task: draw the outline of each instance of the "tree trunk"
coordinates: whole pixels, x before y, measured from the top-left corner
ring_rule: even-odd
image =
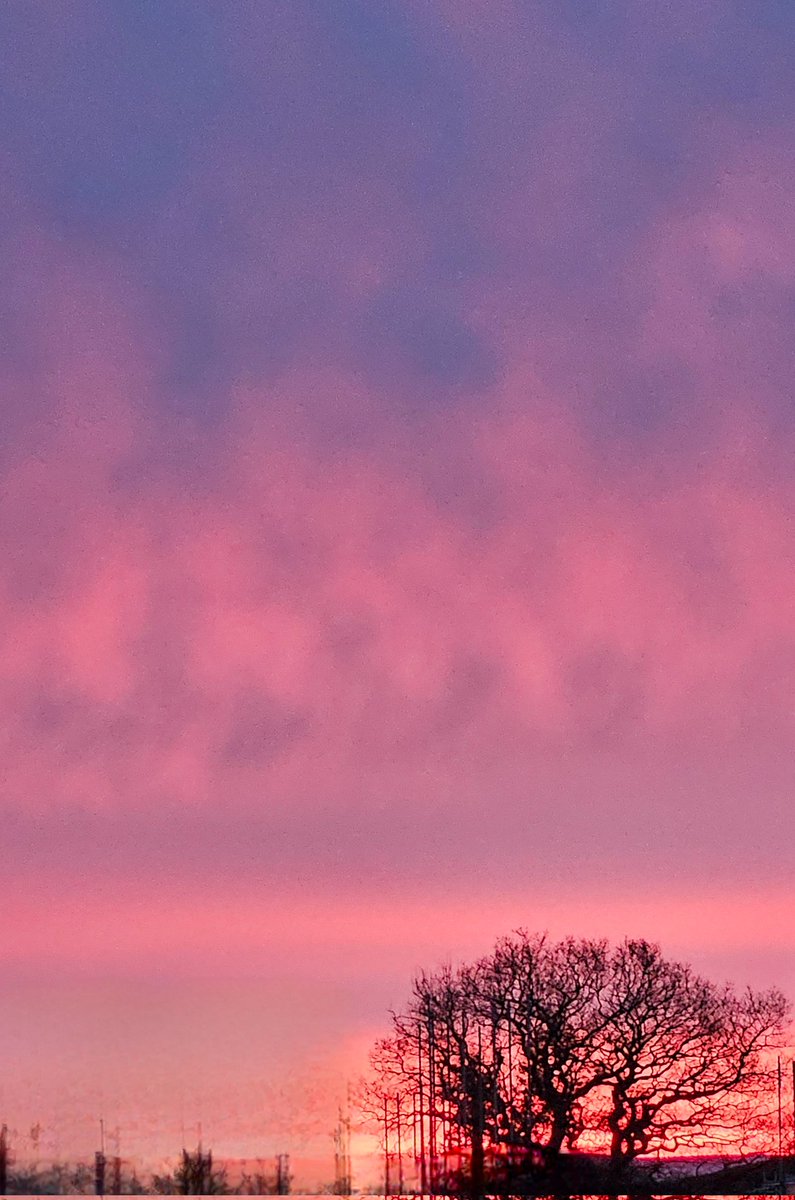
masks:
[[[472,1132],[471,1147],[470,1182],[470,1189],[473,1200],[477,1200],[485,1195],[485,1158],[483,1132],[475,1127]]]
[[[549,1141],[547,1145],[547,1150],[551,1159],[557,1158],[561,1151],[568,1129],[567,1112],[553,1112],[552,1117],[552,1126]]]
[[[625,1191],[626,1174],[635,1157],[630,1148],[625,1145],[624,1137],[620,1134],[614,1134],[612,1141],[608,1175],[610,1194],[615,1194]]]

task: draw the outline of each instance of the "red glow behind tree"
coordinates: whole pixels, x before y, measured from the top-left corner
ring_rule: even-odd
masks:
[[[739,993],[699,977],[690,966],[665,959],[658,947],[639,939],[611,948],[606,941],[566,939],[558,943],[520,933],[500,941],[492,954],[473,964],[418,976],[406,1011],[393,1015],[393,1035],[379,1043],[373,1055],[374,1091],[383,1107],[385,1139],[389,1137],[389,1097],[401,1096],[401,1104],[413,1112],[421,1187],[432,1190],[451,1176],[451,1149],[463,1140],[467,1147],[469,1186],[480,1193],[489,1167],[501,1160],[507,1172],[543,1176],[557,1169],[562,1152],[589,1146],[604,1155],[612,1179],[622,1180],[638,1157],[652,1153],[701,1152],[707,1146],[746,1151],[763,1135],[775,1087],[766,1053],[781,1037],[790,1007],[779,990]]]

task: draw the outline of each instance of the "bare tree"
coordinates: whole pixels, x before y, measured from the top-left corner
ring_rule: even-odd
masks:
[[[415,980],[413,997],[406,1014],[394,1018],[396,1036],[392,1044],[394,1063],[403,1069],[415,1088],[415,1110],[418,1114],[421,1190],[435,1191],[449,1171],[452,1131],[468,1143],[472,1184],[478,1189],[484,1177],[486,1143],[495,1138],[495,1092],[499,1060],[489,1057],[489,1036],[476,1004],[476,968],[444,969],[435,975],[423,975]]]
[[[418,976],[406,1011],[393,1015],[393,1036],[380,1043],[373,1058],[372,1106],[380,1103],[387,1165],[390,1139],[389,1096],[401,1089],[402,1104],[413,1112],[421,1191],[431,1190],[447,1177],[447,1151],[462,1140],[467,1144],[469,1184],[473,1192],[482,1193],[488,1160],[505,1163],[509,1171],[548,1177],[556,1171],[562,1150],[574,1150],[584,1141],[603,1148],[614,1182],[622,1179],[639,1155],[730,1143],[738,1150],[750,1145],[753,1126],[762,1120],[772,1084],[764,1053],[782,1032],[789,1005],[779,991],[738,993],[700,978],[689,966],[664,959],[659,948],[644,941],[628,941],[613,950],[605,941],[568,939],[558,942],[521,932],[499,941],[493,953],[474,964]]]
[[[609,950],[606,942],[569,939],[556,943],[520,932],[512,938],[501,940],[482,970],[487,985],[482,998],[505,1029],[512,1052],[511,1078],[508,1141],[551,1162],[566,1144],[572,1148],[583,1130],[585,1099],[608,1078],[609,1069],[600,1051],[604,1042],[608,1018],[600,1002],[609,973]]]
[[[212,1151],[204,1152],[200,1147],[194,1152],[183,1149],[179,1164],[173,1173],[164,1176],[154,1175],[153,1180],[153,1190],[160,1194],[199,1195],[230,1194],[230,1189],[227,1184],[225,1168],[214,1168]]]
[[[412,1113],[412,1089],[404,1074],[405,1058],[400,1057],[392,1040],[383,1038],[376,1045],[370,1056],[372,1070],[370,1076],[360,1080],[354,1092],[354,1102],[364,1119],[364,1125],[375,1131],[379,1139],[384,1158],[384,1194],[390,1194],[394,1183],[399,1195],[403,1193],[405,1183],[404,1160],[408,1147],[406,1137],[410,1136]]]
[[[274,1175],[269,1175],[262,1171],[256,1171],[252,1173],[242,1172],[238,1192],[242,1195],[270,1195],[277,1194],[277,1181]]]
[[[689,965],[665,960],[658,947],[643,941],[627,941],[614,952],[610,964],[609,984],[603,1002],[609,1014],[602,1051],[607,1082],[594,1115],[609,1134],[612,1173],[619,1178],[638,1156],[655,1152],[670,1153],[683,1149],[730,1144],[743,1149],[772,1096],[773,1077],[765,1053],[782,1035],[789,1007],[780,991],[748,992],[738,996],[729,986],[719,987],[697,975]]]

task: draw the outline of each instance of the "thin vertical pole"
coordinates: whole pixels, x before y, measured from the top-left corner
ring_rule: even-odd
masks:
[[[424,1110],[422,1050],[422,1026],[418,1018],[417,1028],[418,1050],[419,1111],[420,1157],[420,1188],[422,1197],[427,1193],[427,1172],[426,1167],[425,1144]]]
[[[479,1020],[477,1027],[478,1049],[478,1079],[477,1092],[478,1114],[479,1137],[482,1141],[484,1130],[484,1104],[485,1100],[484,1091],[484,1072],[482,1028]]]
[[[384,1140],[384,1197],[388,1196],[390,1192],[389,1163],[388,1115],[388,1098],[386,1093],[384,1093],[383,1100]]]
[[[429,1004],[428,1027],[429,1044],[428,1049],[429,1075],[429,1093],[428,1102],[429,1124],[429,1186],[431,1194],[436,1194],[436,1114],[437,1098],[436,1065],[435,1025]]]
[[[98,1196],[104,1196],[105,1192],[105,1155],[100,1151],[95,1152],[95,1194]]]
[[[344,1130],[341,1104],[338,1104],[338,1122],[334,1132],[335,1162],[335,1189],[337,1195],[345,1195],[345,1184],[344,1175],[345,1171],[344,1152]]]
[[[416,1165],[418,1158],[417,1121],[417,1110],[416,1091],[412,1095],[412,1154]]]
[[[454,1126],[452,1108],[452,1099],[444,1106],[443,1129],[443,1166],[445,1187],[449,1187],[450,1167],[450,1152],[454,1134]],[[446,1025],[446,1063],[448,1074],[449,1096],[455,1095],[455,1089],[452,1059],[452,1041],[451,1028],[454,1018],[454,1012],[451,1008]]]
[[[511,1001],[509,995],[507,1009],[507,1105],[509,1117],[509,1144],[508,1159],[511,1169],[513,1166],[514,1124],[513,1082],[512,1042],[513,1038]]]
[[[778,1172],[782,1193],[783,1193],[784,1174],[783,1153],[783,1122],[782,1099],[782,1065],[780,1054],[777,1059],[777,1086],[778,1108]]]
[[[347,1089],[346,1128],[346,1145],[347,1167],[347,1190],[349,1196],[352,1192],[352,1158],[351,1147],[352,1143],[351,1138],[351,1086],[349,1081]]]
[[[404,1188],[403,1169],[402,1146],[401,1100],[403,1100],[399,1091],[396,1096],[396,1125],[397,1147],[398,1173],[398,1193],[402,1196]]]
[[[7,1134],[7,1127],[4,1123],[0,1129],[0,1192],[5,1193],[7,1188],[8,1143]]]

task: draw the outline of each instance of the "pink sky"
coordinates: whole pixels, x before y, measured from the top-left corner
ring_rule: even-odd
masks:
[[[792,218],[791,83],[776,24],[791,19],[765,0],[766,24],[741,3],[586,16],[564,2],[529,16],[525,4],[386,6],[379,17],[351,1],[323,17],[310,5],[240,6],[235,19],[171,4],[136,18],[81,0],[59,22],[46,4],[0,17],[13,134],[0,149],[7,282],[2,297],[4,427],[0,455],[0,696],[3,746],[2,997],[2,1119],[21,1133],[42,1120],[52,1153],[90,1153],[102,1112],[129,1154],[161,1156],[199,1122],[220,1155],[328,1149],[336,1102],[418,968],[481,953],[512,928],[651,939],[717,978],[795,990],[791,912],[795,703],[792,366],[795,247]],[[185,52],[179,80],[157,55],[176,36]]]

